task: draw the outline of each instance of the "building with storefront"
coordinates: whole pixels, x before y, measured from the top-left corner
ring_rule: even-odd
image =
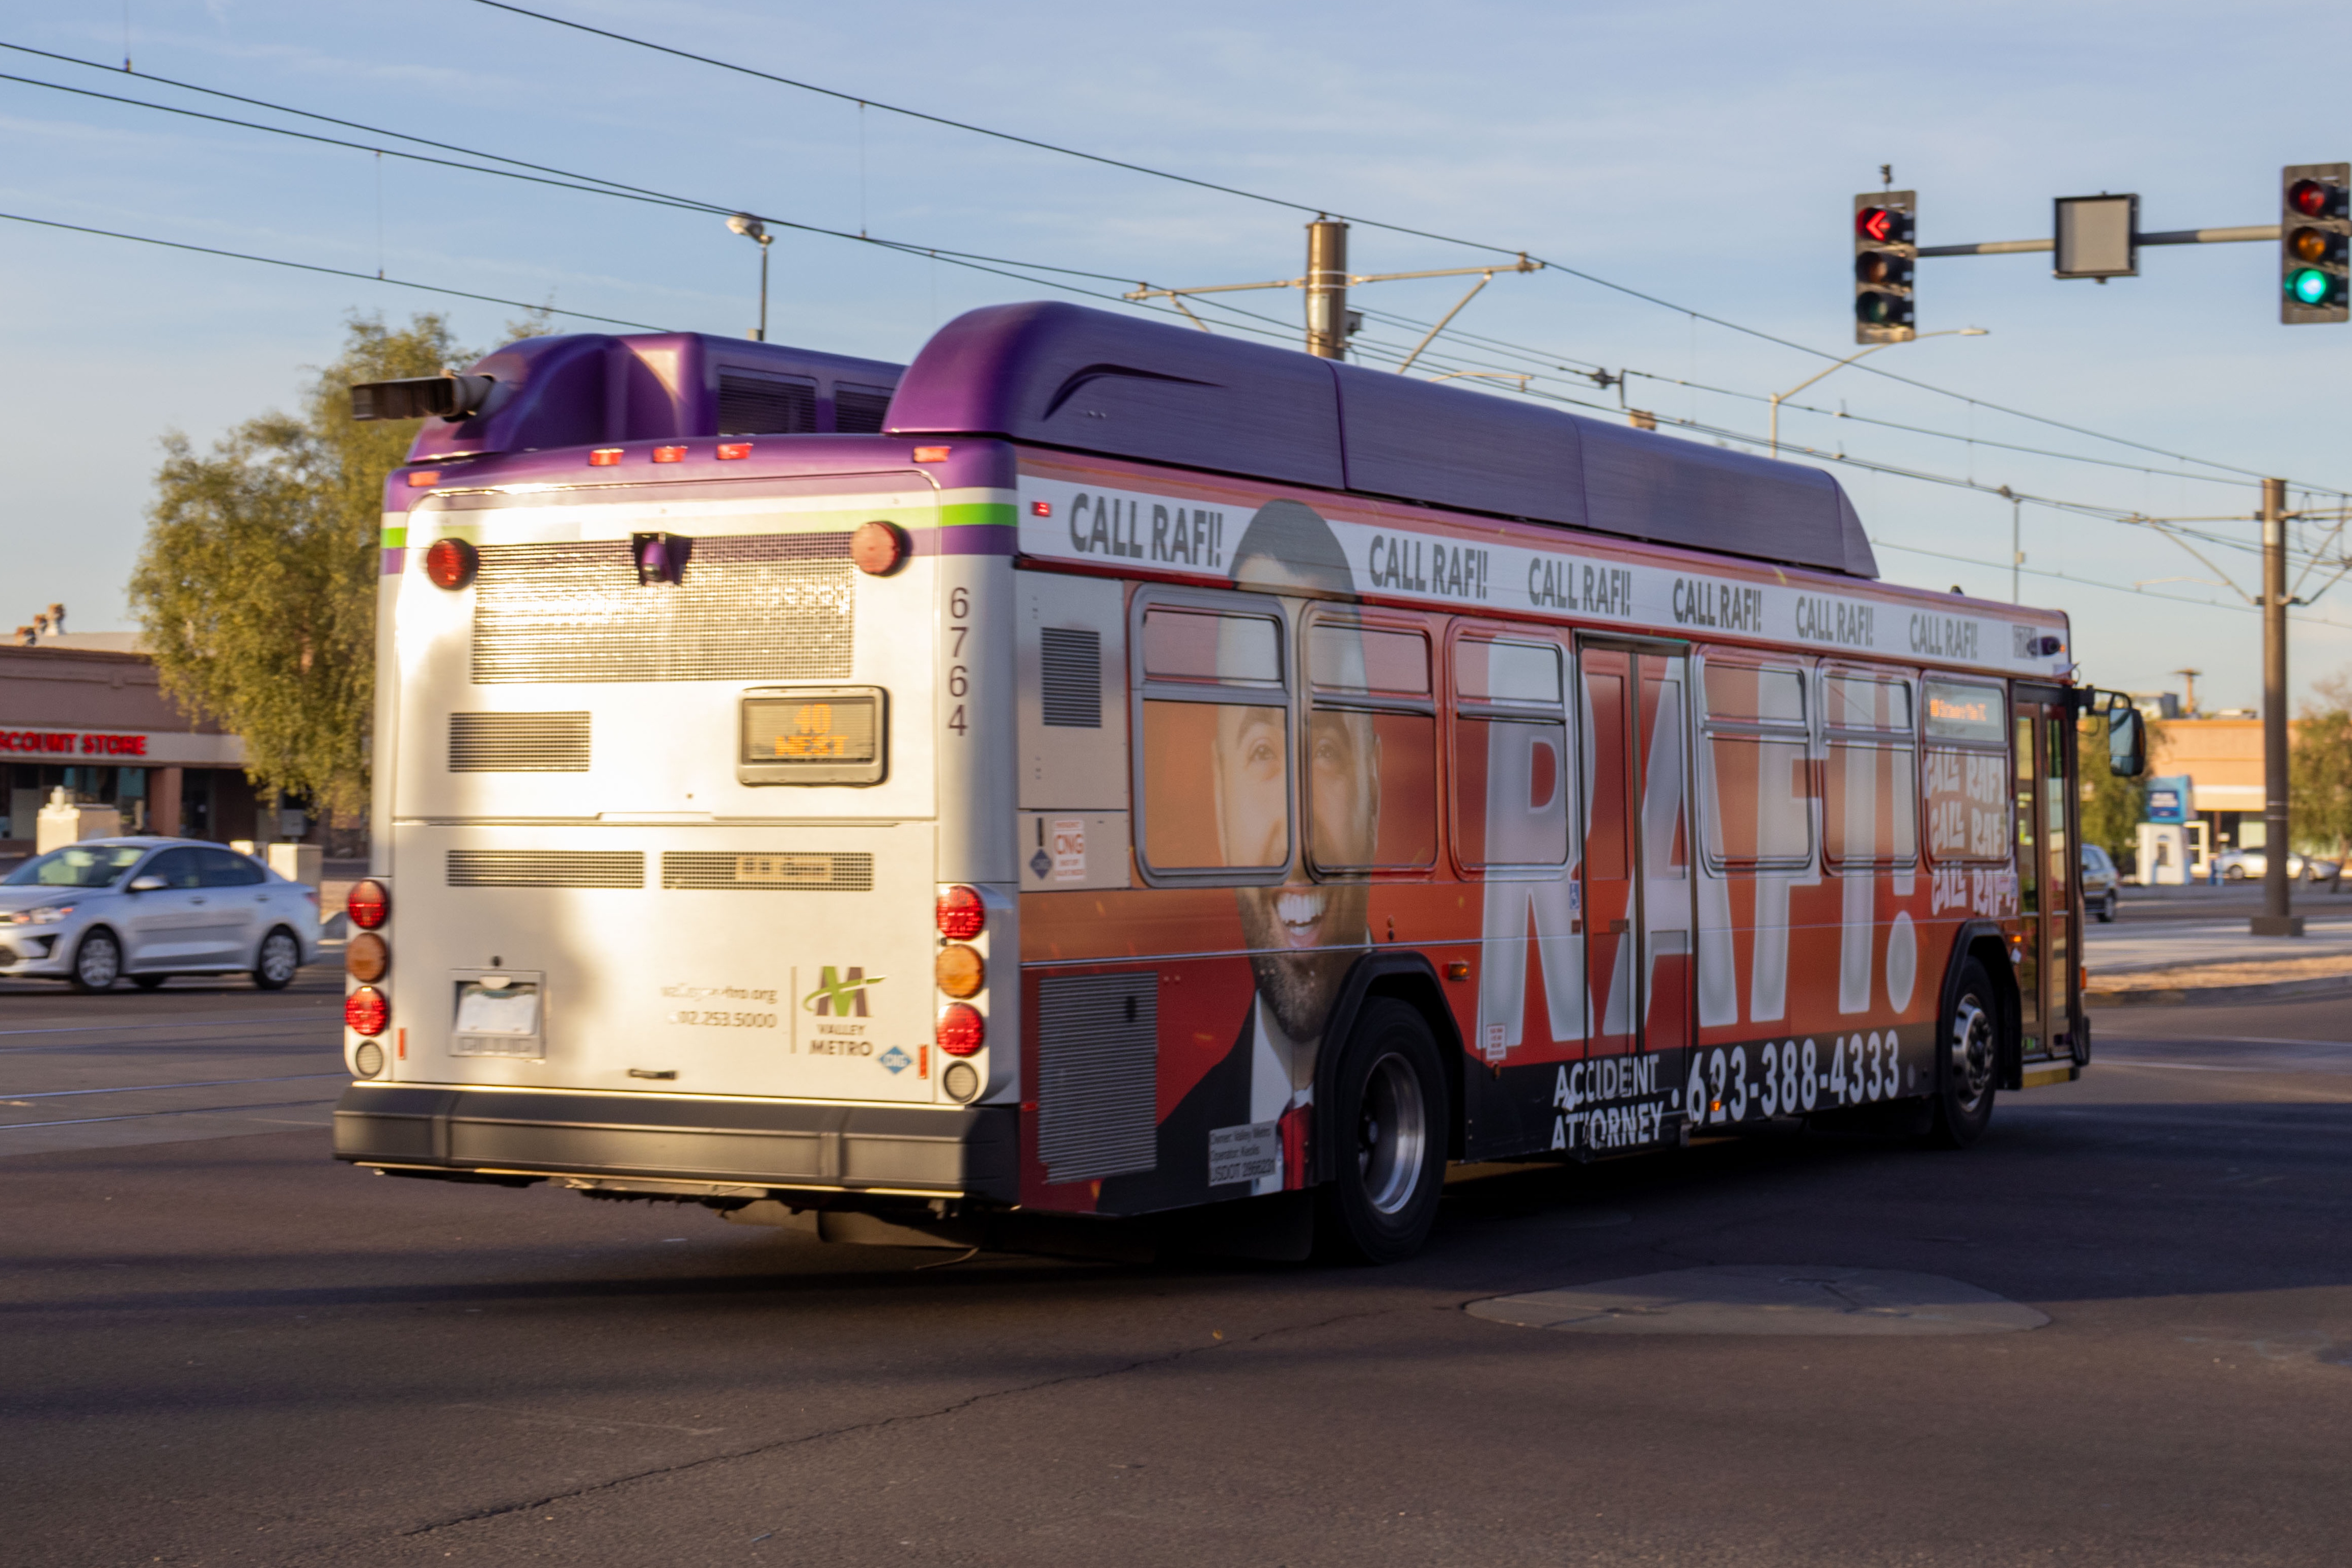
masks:
[[[89,645],[98,637],[53,638],[33,645],[0,644],[0,859],[33,851],[37,810],[60,787],[75,800],[115,806],[121,812],[124,831],[173,834],[225,841],[277,838],[242,770],[244,743],[210,722],[191,720],[160,688],[156,668],[149,655],[128,648]]]

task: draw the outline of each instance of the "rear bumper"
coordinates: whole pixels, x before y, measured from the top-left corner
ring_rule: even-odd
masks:
[[[334,1154],[346,1162],[415,1170],[484,1171],[711,1183],[747,1186],[956,1196],[1013,1203],[1018,1197],[1017,1120],[1011,1107],[889,1106],[356,1083],[344,1092],[334,1113]]]

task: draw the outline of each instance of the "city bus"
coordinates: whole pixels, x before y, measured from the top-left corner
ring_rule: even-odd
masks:
[[[944,326],[907,367],[693,334],[534,338],[446,377],[354,389],[360,414],[432,413],[385,491],[371,878],[353,892],[337,1157],[383,1173],[688,1202],[825,1238],[975,1246],[1035,1224],[1154,1217],[1364,1261],[1402,1259],[1424,1242],[1449,1164],[1619,1157],[1763,1128],[1845,1123],[1965,1147],[1984,1133],[1998,1092],[2074,1080],[2091,1058],[2080,961],[2076,666],[2063,614],[1885,583],[1850,499],[1830,475],[1502,396],[1057,303],[980,308]]]

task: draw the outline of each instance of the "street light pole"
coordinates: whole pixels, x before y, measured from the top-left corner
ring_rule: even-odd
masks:
[[[1840,360],[1784,392],[1775,392],[1769,396],[1769,427],[1768,439],[1771,456],[1777,460],[1779,456],[1778,426],[1780,407],[1784,400],[1796,394],[1840,369],[1883,349],[1897,346],[1896,341],[1873,345]],[[1968,328],[1930,332],[1899,341],[1916,341],[1927,338],[1949,335],[1974,336],[1989,335],[1989,329]]]
[[[760,246],[761,273],[758,327],[751,335],[753,340],[765,342],[767,334],[769,270],[769,250],[772,238],[760,220],[747,214],[739,213],[728,218],[728,226],[731,232],[754,239]]]

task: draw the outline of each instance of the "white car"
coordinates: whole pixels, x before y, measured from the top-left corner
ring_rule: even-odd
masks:
[[[108,990],[125,974],[141,988],[152,988],[173,976],[249,973],[261,989],[282,989],[318,952],[318,891],[282,877],[253,859],[218,845],[184,840],[140,837],[93,840],[71,844],[27,861],[0,881],[0,977],[61,978],[86,993]]]

